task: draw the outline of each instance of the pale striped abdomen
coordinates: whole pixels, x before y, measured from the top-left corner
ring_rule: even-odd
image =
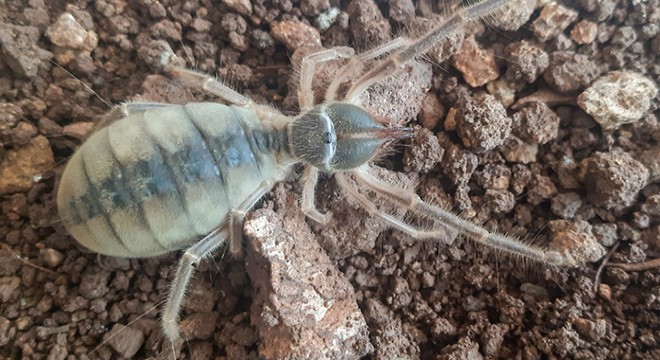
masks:
[[[249,110],[212,103],[191,103],[184,106],[172,105],[146,111],[117,121],[93,134],[71,158],[62,176],[57,198],[59,213],[65,226],[82,245],[101,254],[126,257],[144,257],[155,256],[184,247],[196,239],[209,233],[226,220],[228,212],[256,190],[265,177],[273,177],[277,166],[270,142],[273,130],[264,130],[255,113]]]

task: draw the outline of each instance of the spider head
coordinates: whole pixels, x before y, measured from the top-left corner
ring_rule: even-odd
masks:
[[[379,150],[384,144],[393,140],[406,138],[412,135],[411,128],[386,128],[374,120],[366,111],[359,107],[348,103],[332,103],[319,105],[297,118],[290,128],[290,141],[292,152],[302,160],[326,172],[347,170],[355,168],[373,159]]]

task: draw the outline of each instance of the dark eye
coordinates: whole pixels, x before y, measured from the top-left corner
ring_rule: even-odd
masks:
[[[330,132],[326,132],[325,135],[325,141],[324,139],[325,144],[331,144],[333,141],[333,134]]]

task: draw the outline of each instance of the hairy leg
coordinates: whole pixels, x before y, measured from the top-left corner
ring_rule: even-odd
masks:
[[[301,112],[306,112],[314,106],[314,94],[312,88],[313,79],[317,64],[339,58],[346,58],[352,55],[352,52],[347,49],[337,48],[339,49],[330,49],[310,54],[304,57],[301,62],[300,84],[298,91],[298,101]]]
[[[456,215],[441,208],[424,202],[416,194],[387,184],[374,177],[364,168],[360,168],[351,172],[355,177],[358,183],[395,203],[405,207],[411,211],[431,219],[440,221],[447,226],[456,230],[460,233],[486,246],[526,258],[552,265],[575,266],[574,261],[558,252],[537,247],[514,238],[490,232],[482,227],[465,220]]]
[[[362,76],[354,83],[348,92],[346,98],[348,102],[355,103],[362,92],[375,83],[388,77],[400,71],[405,64],[423,54],[427,51],[435,44],[457,30],[468,22],[483,18],[490,14],[511,0],[485,0],[462,9],[423,36],[411,42],[404,48],[390,55],[385,61]]]
[[[206,236],[198,242],[185,251],[179,262],[175,277],[172,283],[163,312],[162,319],[162,324],[163,330],[168,339],[173,343],[179,339],[179,331],[178,320],[179,314],[185,295],[186,290],[193,273],[195,265],[202,259],[209,256],[222,245],[225,243],[226,235],[226,229],[221,228]]]
[[[171,75],[190,87],[197,88],[207,91],[221,98],[231,104],[242,106],[246,106],[254,103],[250,99],[232,89],[213,77],[199,72],[178,67],[168,67],[167,70]]]
[[[328,213],[324,214],[319,211],[318,210],[315,205],[315,189],[318,179],[318,169],[310,165],[306,165],[304,173],[301,179],[303,185],[303,189],[301,203],[301,209],[306,216],[321,224],[326,224],[330,221],[331,214]]]

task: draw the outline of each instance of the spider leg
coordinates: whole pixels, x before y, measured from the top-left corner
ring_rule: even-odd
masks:
[[[241,106],[247,106],[253,104],[252,100],[232,89],[213,77],[199,72],[178,67],[168,67],[167,72],[187,85],[207,91],[221,98],[229,103]]]
[[[368,173],[367,169],[363,167],[352,171],[358,183],[395,203],[421,215],[441,222],[473,240],[486,246],[523,257],[553,265],[561,265],[568,266],[575,265],[572,260],[557,251],[547,250],[525,243],[517,239],[490,232],[482,227],[465,220],[439,207],[426,203],[414,193],[386,184]]]
[[[362,76],[354,83],[347,93],[346,100],[351,103],[356,103],[360,94],[369,87],[375,83],[388,77],[400,71],[405,64],[428,51],[431,47],[461,27],[467,22],[482,18],[490,14],[511,0],[486,0],[467,7],[459,11],[442,23],[434,28],[422,37],[413,41],[406,47],[392,54],[380,64]]]
[[[310,165],[306,165],[301,181],[303,183],[303,187],[301,203],[301,210],[306,216],[323,225],[329,222],[331,215],[330,213],[322,214],[316,207],[314,203],[315,201],[315,190],[318,179],[318,169]]]
[[[256,203],[266,194],[271,190],[275,183],[275,181],[272,180],[268,181],[263,181],[256,190],[251,194],[237,207],[229,212],[229,252],[234,256],[238,257],[242,250],[243,229],[244,219],[248,211],[253,208]]]
[[[425,229],[417,228],[394,216],[379,209],[377,205],[370,200],[351,186],[347,180],[344,174],[338,173],[334,175],[337,182],[347,195],[356,200],[367,212],[370,215],[378,218],[390,226],[411,236],[416,239],[432,239],[430,238],[441,239],[445,238],[449,234],[445,231],[441,230]],[[447,239],[449,243],[452,239]]]
[[[397,39],[392,40],[366,52],[353,57],[347,64],[343,66],[341,70],[329,86],[326,92],[325,97],[326,101],[333,101],[337,99],[337,93],[340,85],[345,81],[346,81],[352,69],[358,65],[381,56],[387,53],[389,53],[406,45],[410,41],[402,37],[395,38]]]
[[[310,54],[304,57],[301,62],[301,66],[300,83],[298,93],[298,99],[301,112],[306,112],[314,106],[314,94],[312,88],[312,84],[316,67],[319,63],[328,61],[339,58],[346,58],[352,55],[351,51],[347,49],[338,48],[336,49],[330,49]]]
[[[196,264],[202,259],[210,255],[222,245],[225,243],[226,235],[226,228],[221,228],[211,233],[189,248],[185,252],[179,261],[175,277],[171,285],[163,312],[161,323],[166,336],[173,344],[179,337],[178,318],[188,284],[191,278]]]

